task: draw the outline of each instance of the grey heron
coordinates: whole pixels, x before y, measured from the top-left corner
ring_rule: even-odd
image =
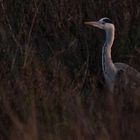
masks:
[[[115,84],[119,84],[117,83],[120,82],[119,85],[124,86],[122,87],[126,89],[130,88],[133,90],[138,88],[139,86],[140,88],[140,73],[132,67],[124,63],[113,63],[113,61],[111,57],[111,48],[113,44],[115,33],[115,27],[111,20],[109,18],[106,17],[102,18],[98,21],[89,21],[85,22],[85,24],[94,26],[95,27],[99,28],[104,30],[106,34],[106,39],[103,47],[102,48],[102,67],[103,73],[107,86],[112,93],[114,90]]]

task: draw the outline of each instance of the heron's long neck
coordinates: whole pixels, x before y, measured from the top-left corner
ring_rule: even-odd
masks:
[[[104,75],[106,82],[112,82],[114,79],[116,71],[115,65],[113,63],[111,56],[111,48],[113,44],[114,38],[114,34],[115,30],[116,29],[112,28],[106,31],[106,41],[102,49],[102,67]]]

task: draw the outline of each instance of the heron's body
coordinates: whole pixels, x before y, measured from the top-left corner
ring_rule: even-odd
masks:
[[[140,73],[136,70],[128,65],[123,63],[113,63],[111,56],[111,48],[113,44],[115,32],[115,28],[110,19],[106,18],[103,18],[98,21],[94,22],[87,22],[85,23],[99,28],[105,30],[106,34],[106,40],[102,49],[102,68],[105,80],[108,87],[111,92],[113,92],[115,86],[118,84],[122,86],[127,89],[128,88],[135,89],[139,87],[140,87]]]

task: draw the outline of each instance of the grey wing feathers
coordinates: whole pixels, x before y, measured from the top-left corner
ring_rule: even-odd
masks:
[[[140,73],[133,68],[128,65],[121,63],[115,63],[115,67],[116,66],[118,70],[115,77],[115,88],[120,88],[120,90],[122,90],[134,92],[134,90],[140,89]]]

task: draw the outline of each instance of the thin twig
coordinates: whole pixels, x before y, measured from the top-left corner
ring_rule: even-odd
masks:
[[[38,7],[39,9],[40,3],[37,7],[37,4],[35,0],[34,0],[35,8],[36,8],[33,19],[32,18],[32,23],[29,31],[27,45],[31,44],[30,43],[31,37],[32,32],[35,22],[38,12]]]

